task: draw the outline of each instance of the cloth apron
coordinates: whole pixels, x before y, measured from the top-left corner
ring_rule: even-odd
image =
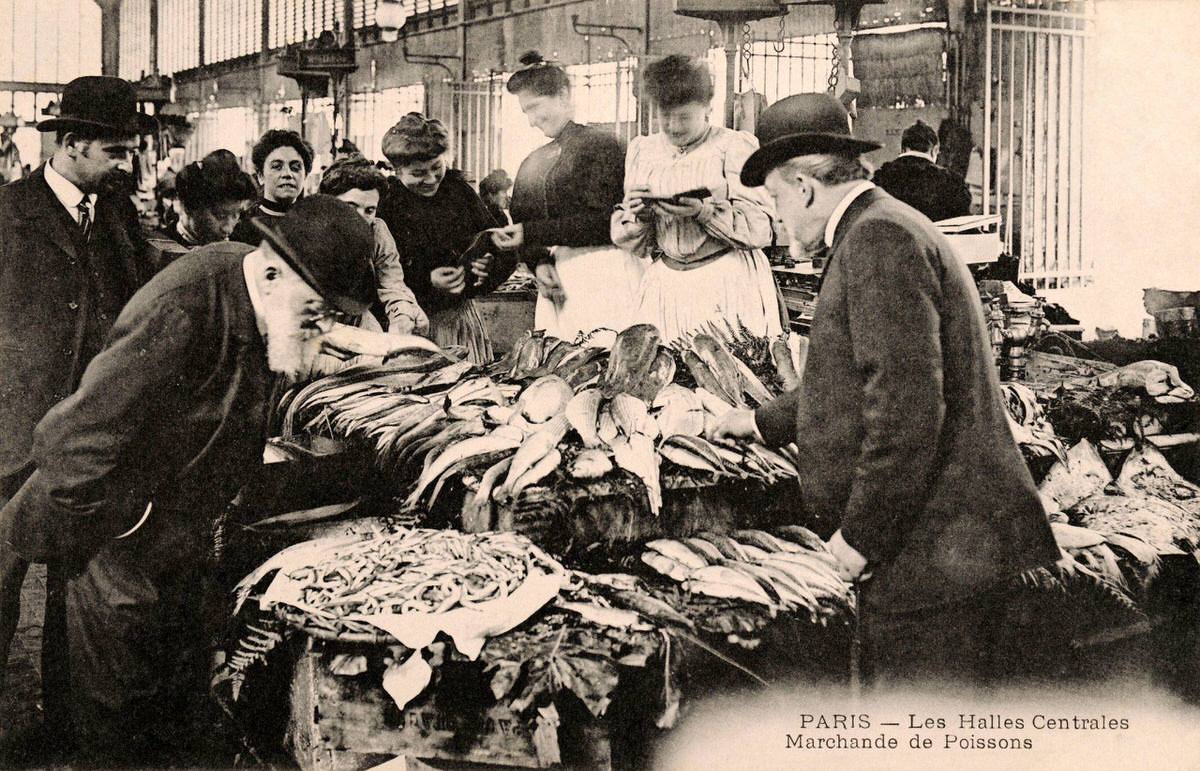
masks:
[[[534,327],[562,340],[571,341],[598,328],[607,328],[620,331],[633,324],[646,262],[615,246],[595,247],[559,247],[553,249],[555,263],[566,300],[561,306],[539,295],[535,308]]]
[[[635,322],[653,324],[658,328],[665,345],[700,330],[711,321],[722,329],[726,322],[735,329],[741,324],[754,336],[775,338],[782,334],[783,327],[777,287],[767,259],[761,250],[735,250],[693,269],[679,270],[658,259],[648,268],[642,282]]]

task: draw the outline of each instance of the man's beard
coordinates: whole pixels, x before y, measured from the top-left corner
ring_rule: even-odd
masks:
[[[321,348],[320,336],[310,336],[301,331],[299,318],[286,310],[268,310],[266,314],[267,333],[266,338],[268,366],[271,371],[281,375],[289,382],[296,382],[311,373],[314,361]]]

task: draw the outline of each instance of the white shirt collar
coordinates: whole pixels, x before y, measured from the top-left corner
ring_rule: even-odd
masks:
[[[862,194],[876,186],[868,180],[863,180],[851,188],[835,208],[826,226],[824,240],[827,247],[832,247],[836,229],[849,206]]]
[[[85,194],[74,184],[54,169],[52,161],[48,161],[45,165],[44,177],[51,190],[75,221],[79,221],[80,213],[78,207],[80,203],[85,198]],[[89,207],[94,211],[95,194],[86,195]]]
[[[256,319],[256,325],[265,340],[266,330],[263,320],[265,317],[264,304],[255,279],[252,273],[250,256],[253,252],[246,255],[243,259],[243,274],[248,294]]]
[[[898,157],[907,157],[905,156],[917,157],[925,159],[932,163],[936,163],[932,155],[928,153],[912,150],[905,150]]]

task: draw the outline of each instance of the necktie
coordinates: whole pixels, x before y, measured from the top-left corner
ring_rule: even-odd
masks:
[[[92,223],[90,207],[88,199],[84,198],[78,205],[78,209],[80,213],[79,220],[79,225],[85,243],[89,242],[92,228]]]

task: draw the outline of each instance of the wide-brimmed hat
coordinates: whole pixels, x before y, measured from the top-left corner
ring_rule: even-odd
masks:
[[[814,154],[845,154],[857,156],[880,148],[880,143],[855,138],[851,132],[849,115],[839,100],[829,93],[811,93],[789,96],[771,105],[759,116],[755,133],[761,145],[746,161],[740,173],[741,183],[748,186],[761,186],[770,170],[792,157]]]
[[[322,194],[306,197],[296,202],[283,217],[264,216],[254,219],[253,223],[283,260],[326,300],[344,313],[355,315],[365,312],[376,297],[372,265],[375,243],[372,227],[348,204],[332,196]]]
[[[154,118],[138,110],[135,87],[130,83],[118,78],[98,76],[85,76],[74,79],[65,85],[59,107],[59,116],[37,123],[37,130],[45,132],[84,127],[100,128],[118,134],[139,135],[156,133],[158,124]]]

